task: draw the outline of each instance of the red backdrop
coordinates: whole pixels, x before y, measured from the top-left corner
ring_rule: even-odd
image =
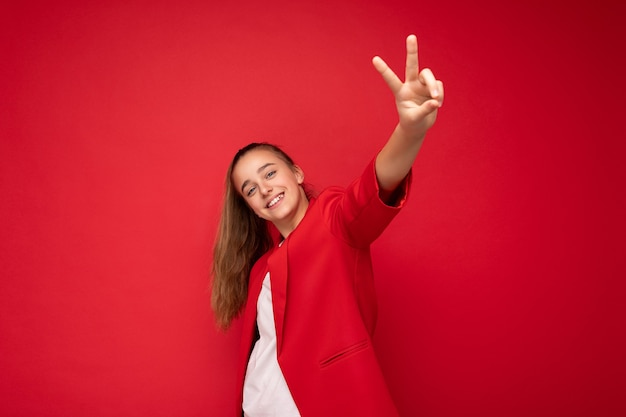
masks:
[[[251,140],[268,140],[285,146],[317,188],[350,181],[391,134],[396,118],[393,100],[369,59],[378,53],[402,74],[406,34],[418,34],[421,62],[446,83],[446,103],[415,165],[415,180],[410,203],[373,247],[380,299],[380,319],[375,342],[389,385],[403,416],[614,416],[625,413],[626,375],[624,329],[624,156],[623,7],[616,2],[354,1],[244,2],[63,2],[1,6],[0,123],[0,416],[227,416],[233,395],[233,373],[239,327],[224,335],[215,330],[209,306],[208,272],[226,165],[235,151]]]

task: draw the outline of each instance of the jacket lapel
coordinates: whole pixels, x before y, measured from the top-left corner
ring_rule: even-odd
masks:
[[[268,264],[270,275],[272,295],[272,299],[277,341],[277,353],[280,354],[282,347],[285,314],[287,294],[288,266],[288,240],[286,240],[281,247],[275,250],[268,260]]]

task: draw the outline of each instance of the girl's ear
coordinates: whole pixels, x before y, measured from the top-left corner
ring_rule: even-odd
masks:
[[[294,166],[294,173],[295,173],[298,184],[302,184],[304,181],[304,173],[302,169],[299,166],[295,165]]]

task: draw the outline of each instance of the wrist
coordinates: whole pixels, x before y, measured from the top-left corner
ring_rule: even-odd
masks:
[[[395,133],[401,138],[407,141],[414,142],[421,142],[425,138],[426,132],[425,130],[414,126],[408,125],[398,122],[395,129]]]

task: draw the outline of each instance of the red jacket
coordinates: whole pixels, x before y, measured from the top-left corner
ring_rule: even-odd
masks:
[[[387,388],[372,346],[372,340],[377,314],[377,307],[369,246],[378,237],[404,204],[410,182],[410,174],[404,184],[404,193],[395,207],[386,206],[378,197],[378,186],[372,161],[360,177],[345,189],[333,187],[322,192],[317,199],[311,199],[306,215],[281,246],[271,249],[254,266],[250,275],[247,303],[243,315],[243,333],[237,380],[239,391],[236,416],[241,417],[241,410],[243,386],[249,356],[254,339],[257,301],[265,273],[270,270],[272,297],[276,329],[278,361],[295,402],[303,417],[369,417],[397,417],[398,413]]]

